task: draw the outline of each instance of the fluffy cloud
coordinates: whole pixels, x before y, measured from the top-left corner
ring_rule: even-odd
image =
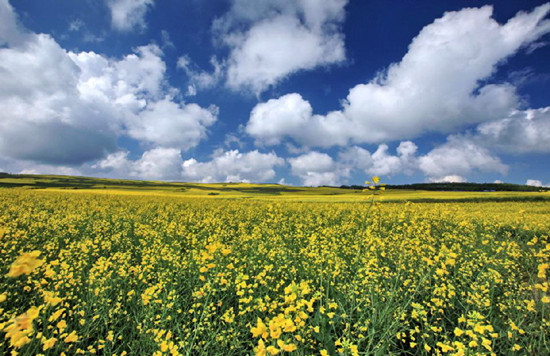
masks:
[[[301,179],[303,185],[308,186],[333,185],[333,186],[341,184],[341,178],[349,175],[349,169],[343,166],[338,165],[328,154],[313,151],[293,158],[289,158],[288,161],[291,167],[291,173]]]
[[[144,18],[149,7],[153,6],[155,0],[106,0],[108,6],[110,10],[111,14],[112,27],[120,31],[129,31],[133,29],[142,29],[146,27],[146,24]]]
[[[249,121],[245,129],[248,134],[256,138],[258,144],[271,145],[279,144],[285,136],[293,134],[302,136],[307,128],[312,114],[312,108],[310,104],[302,98],[299,94],[293,93],[281,97],[277,99],[273,99],[255,106],[251,113]]]
[[[490,172],[498,172],[504,175],[507,171],[508,167],[501,162],[499,158],[493,155],[486,149],[477,145],[473,142],[461,137],[450,136],[445,144],[435,148],[425,155],[418,158],[418,168],[433,181],[444,181],[445,178],[451,176],[465,176],[473,171]]]
[[[182,161],[181,155],[179,150],[172,148],[156,148],[151,150],[144,152],[141,158],[135,162],[133,162],[133,167],[131,174],[134,176],[145,179],[179,179],[178,175]]]
[[[352,146],[340,151],[335,161],[329,154],[313,151],[287,160],[291,166],[291,174],[301,179],[302,184],[310,186],[325,185],[341,185],[355,171],[359,170],[370,176],[376,175],[389,177],[400,174],[410,175],[416,172],[424,173],[428,181],[437,182],[463,182],[467,181],[464,176],[476,172],[497,172],[505,175],[508,167],[486,149],[463,137],[451,136],[446,142],[423,155],[417,154],[418,147],[412,141],[404,141],[399,144],[394,154],[390,153],[388,145],[382,144],[372,153],[360,146]]]
[[[430,180],[431,182],[452,183],[462,183],[467,182],[467,179],[461,176],[457,175],[450,175],[446,176],[438,178],[431,178]]]
[[[190,159],[183,162],[182,167],[182,176],[185,180],[201,182],[207,183],[212,182],[266,182],[274,179],[276,174],[274,168],[284,164],[284,160],[273,153],[261,153],[256,150],[245,153],[242,153],[237,150],[224,151],[219,150],[214,153],[212,160],[207,162],[199,162],[194,159]]]
[[[172,148],[155,148],[143,153],[141,158],[136,160],[130,160],[128,157],[129,153],[125,151],[114,152],[90,167],[94,170],[107,173],[111,176],[126,178],[132,177],[142,179],[175,180],[180,178],[182,160],[180,150]]]
[[[125,133],[134,138],[154,146],[170,147],[186,150],[195,146],[206,136],[206,128],[212,125],[216,120],[218,109],[214,105],[207,109],[201,107],[196,104],[185,104],[174,100],[172,94],[176,90],[167,86],[165,76],[166,67],[161,57],[162,52],[156,45],[150,45],[137,48],[136,54],[129,55],[119,61],[110,61],[102,56],[94,53],[88,53],[70,54],[82,70],[79,88],[83,97],[93,100],[98,108],[102,104],[114,103],[115,107],[110,109],[114,111],[113,116],[119,116],[125,127]]]
[[[365,171],[372,175],[378,175],[391,176],[400,173],[409,173],[415,162],[415,154],[418,147],[412,142],[406,141],[401,143],[397,148],[397,155],[395,156],[388,154],[388,146],[384,144],[380,145],[376,151],[372,155],[373,165]]]
[[[196,95],[197,90],[209,89],[217,85],[222,80],[224,73],[224,65],[218,61],[216,57],[210,58],[210,63],[213,68],[213,72],[209,72],[202,70],[195,65],[187,55],[178,58],[177,67],[184,70],[189,79],[189,87],[187,93],[188,96]]]
[[[0,0],[0,16],[2,20],[0,37],[6,45],[0,48],[0,105],[3,109],[0,113],[0,154],[6,157],[57,165],[75,165],[101,158],[117,149],[117,138],[126,135],[141,141],[148,147],[160,147],[186,150],[197,145],[206,135],[206,128],[215,122],[218,108],[204,109],[195,104],[187,104],[176,100],[177,90],[169,86],[166,79],[166,66],[162,58],[162,51],[155,45],[142,46],[135,49],[135,53],[127,55],[120,59],[114,59],[92,52],[77,53],[64,50],[50,35],[31,33],[18,27],[12,7],[4,0]]]
[[[525,184],[530,186],[541,187],[543,186],[542,182],[539,180],[528,179]]]
[[[351,169],[358,169],[362,170],[368,175],[391,176],[398,174],[410,174],[416,169],[417,163],[417,159],[416,155],[417,147],[412,141],[405,141],[400,143],[396,150],[397,155],[388,154],[389,147],[385,144],[379,145],[376,151],[372,154],[365,149],[358,146],[353,146],[339,153],[339,160],[347,167]]]
[[[166,98],[148,105],[135,119],[128,122],[128,134],[133,137],[141,141],[145,141],[158,146],[180,148],[184,150],[197,146],[200,141],[206,137],[206,128],[216,122],[217,108],[213,106],[209,109],[205,109],[196,104],[190,104],[184,105],[177,103]]]
[[[340,62],[345,59],[345,53],[343,37],[340,27],[345,15],[344,10],[347,0],[291,0],[275,1],[233,0],[230,11],[215,21],[213,27],[219,41],[230,48],[230,54],[227,63],[227,85],[233,89],[246,89],[258,94],[294,72],[311,69]]]
[[[262,111],[263,118],[271,118],[265,131],[256,122],[262,120],[255,115],[265,103],[260,103],[252,112],[246,131],[266,144],[276,144],[284,137],[289,137],[302,144],[313,146],[345,145],[350,142],[361,143],[381,142],[414,137],[429,131],[450,132],[466,125],[496,120],[507,116],[516,109],[520,101],[512,84],[479,84],[491,77],[501,62],[550,31],[550,20],[544,19],[550,10],[550,4],[545,4],[528,13],[521,12],[501,26],[492,17],[492,7],[472,8],[447,13],[426,27],[414,38],[402,60],[389,66],[386,71],[368,83],[353,87],[344,101],[342,110],[322,115],[297,116],[280,118]],[[288,104],[288,95],[270,103],[269,108],[279,110]],[[296,94],[291,94],[301,107],[308,107],[309,103]]]
[[[523,111],[517,111],[506,118],[482,124],[477,127],[475,138],[481,144],[504,151],[509,152],[523,153],[528,152],[550,152],[550,107],[536,109],[531,109]]]
[[[80,99],[78,88],[80,70],[67,53],[48,35],[28,35],[20,42],[11,42],[9,47],[0,49],[0,105],[3,109],[0,113],[0,153],[9,157],[34,160],[44,162],[73,164],[102,156],[107,151],[115,148],[115,137],[105,117],[93,109],[89,102]]]
[[[118,151],[110,154],[105,157],[94,164],[92,166],[93,169],[97,169],[105,171],[112,171],[116,173],[125,173],[130,171],[130,162],[128,158],[129,152],[127,151]]]
[[[0,47],[10,42],[18,42],[23,35],[18,27],[17,20],[13,8],[9,3],[8,0],[0,0]]]
[[[214,152],[212,160],[205,162],[200,162],[193,158],[184,161],[181,157],[180,151],[172,148],[156,148],[143,153],[142,157],[136,160],[129,159],[129,153],[125,151],[114,152],[90,167],[96,171],[105,172],[112,176],[123,177],[131,177],[146,179],[182,180],[207,183],[218,182],[265,182],[275,179],[275,168],[284,164],[284,160],[273,153],[261,153],[256,150],[244,153],[235,150],[225,151],[219,150]]]
[[[345,166],[364,171],[368,174],[370,169],[374,166],[374,160],[371,153],[367,150],[361,147],[357,146],[351,146],[341,151],[338,156],[338,160]]]
[[[0,172],[5,172],[19,174],[45,174],[68,175],[84,175],[83,171],[79,168],[69,166],[59,165],[39,164],[32,162],[21,160],[16,160],[4,157],[0,157]]]

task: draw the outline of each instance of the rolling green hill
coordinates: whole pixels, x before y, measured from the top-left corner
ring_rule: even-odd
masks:
[[[347,201],[352,202],[365,201],[372,192],[364,192],[362,186],[322,187],[299,187],[276,184],[220,183],[212,183],[208,184],[196,183],[154,181],[128,180],[72,176],[16,174],[0,173],[0,189],[36,189],[57,191],[92,192],[104,194],[172,195],[191,198],[196,197],[260,199],[279,200],[329,201]],[[431,183],[429,184],[388,185],[386,191],[377,193],[376,199],[381,202],[402,201],[491,201],[514,200],[550,200],[550,193],[547,188],[542,188],[509,184],[446,183]]]

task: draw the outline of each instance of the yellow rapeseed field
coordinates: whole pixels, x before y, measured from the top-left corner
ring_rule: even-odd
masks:
[[[101,354],[106,355],[413,355],[432,354],[463,355],[550,355],[550,292],[548,288],[550,253],[550,202],[407,203],[403,202],[372,203],[367,193],[351,202],[264,200],[118,194],[114,191],[97,194],[0,188],[0,354],[43,355]]]

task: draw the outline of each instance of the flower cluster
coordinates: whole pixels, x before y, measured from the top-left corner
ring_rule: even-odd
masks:
[[[78,355],[82,354],[131,355],[227,354],[288,355],[436,354],[461,355],[546,354],[549,347],[550,211],[546,202],[393,203],[390,189],[373,204],[366,204],[364,194],[355,194],[360,204],[328,201],[330,196],[317,201],[299,201],[281,194],[257,199],[189,197],[109,191],[97,192],[10,189],[0,191],[0,348],[0,354]],[[376,192],[384,187],[375,176],[371,184]]]

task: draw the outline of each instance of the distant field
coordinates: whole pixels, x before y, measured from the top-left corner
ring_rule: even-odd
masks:
[[[285,200],[351,202],[362,201],[370,194],[358,189],[346,189],[327,187],[298,187],[273,184],[223,183],[208,184],[190,183],[176,183],[156,181],[143,181],[121,180],[81,177],[36,175],[22,175],[18,177],[0,178],[0,188],[44,189],[52,191],[70,190],[76,193],[92,192],[104,194],[147,195],[191,197],[228,198],[236,198],[260,200]],[[435,191],[395,189],[389,189],[377,197],[379,202],[402,201],[489,201],[512,200],[535,201],[550,200],[550,192],[546,191],[521,192],[517,191],[485,192]]]
[[[85,178],[30,176],[0,181],[0,281],[0,354],[39,355],[198,355],[466,355],[550,355],[550,204],[547,193],[463,193],[391,190],[378,193],[332,188],[310,188],[246,184],[196,184],[103,180]]]

